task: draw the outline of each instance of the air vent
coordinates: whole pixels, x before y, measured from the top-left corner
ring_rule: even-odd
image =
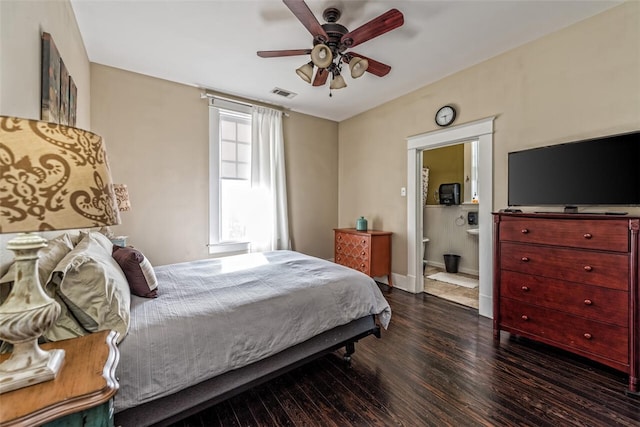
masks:
[[[290,99],[296,96],[298,94],[279,88],[275,87],[277,88],[272,89],[271,92],[271,93],[288,98]]]

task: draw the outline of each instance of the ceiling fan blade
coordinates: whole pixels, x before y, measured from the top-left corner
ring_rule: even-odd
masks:
[[[396,9],[392,9],[366,23],[354,30],[342,36],[341,41],[343,43],[348,47],[353,47],[403,25],[404,21],[403,14]]]
[[[285,4],[297,18],[315,38],[319,37],[323,42],[328,40],[328,35],[308,6],[303,0],[282,0]]]
[[[311,53],[311,49],[293,49],[289,50],[278,50],[258,51],[257,54],[259,57],[266,58],[276,57],[289,56],[302,55],[306,55]]]
[[[329,73],[326,69],[322,68],[318,68],[313,82],[313,86],[321,86],[325,84],[328,77]]]
[[[357,57],[368,60],[368,66],[366,71],[377,76],[382,77],[388,74],[391,69],[391,67],[385,64],[372,59],[360,54],[351,51],[347,53],[353,57]]]

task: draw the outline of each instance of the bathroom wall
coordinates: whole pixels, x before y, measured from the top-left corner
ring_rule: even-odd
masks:
[[[445,268],[443,254],[453,254],[461,256],[458,271],[464,273],[478,275],[479,269],[479,254],[478,236],[467,233],[467,229],[479,227],[477,225],[469,226],[467,220],[467,212],[472,211],[478,211],[478,204],[465,204],[454,206],[448,206],[440,205],[436,195],[440,184],[450,182],[458,182],[462,184],[461,195],[467,193],[466,202],[471,200],[470,190],[471,184],[465,177],[471,169],[470,143],[465,143],[423,151],[423,165],[429,168],[428,194],[427,205],[424,209],[423,215],[424,227],[424,236],[430,240],[426,245],[425,252],[428,265],[437,267]]]
[[[461,183],[461,194],[464,194],[464,174],[465,170],[464,159],[464,144],[453,145],[424,151],[423,156],[423,166],[429,169],[429,187],[427,200],[427,204],[432,205],[438,205],[439,201],[437,195],[440,184],[449,183]]]
[[[477,225],[471,227],[467,221],[467,212],[478,210],[478,204],[466,204],[453,206],[429,205],[424,208],[424,236],[431,240],[426,244],[425,258],[428,265],[445,269],[443,254],[454,254],[461,255],[458,272],[477,275],[479,271],[479,256],[478,235],[472,235],[466,232],[470,228],[477,228]]]

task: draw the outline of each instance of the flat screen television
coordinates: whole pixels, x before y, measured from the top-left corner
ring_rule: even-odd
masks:
[[[622,205],[635,206],[640,205],[640,131],[635,132],[514,152],[508,153],[508,205],[513,206],[607,206]]]

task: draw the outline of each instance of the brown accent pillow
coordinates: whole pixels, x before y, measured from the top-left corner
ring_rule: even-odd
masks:
[[[142,297],[153,298],[157,298],[157,280],[153,268],[147,258],[139,251],[133,248],[114,245],[112,255],[123,271],[127,279],[132,294]]]

